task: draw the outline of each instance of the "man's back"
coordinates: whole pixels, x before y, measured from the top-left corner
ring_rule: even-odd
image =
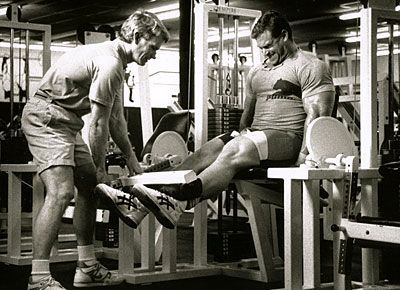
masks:
[[[126,55],[118,43],[118,41],[108,41],[102,43],[82,46],[74,49],[64,54],[49,70],[42,79],[39,87],[38,94],[45,97],[49,97],[58,105],[74,112],[81,116],[90,112],[90,99],[94,100],[107,106],[112,106],[115,96],[120,94],[121,85],[123,78],[123,70],[126,65]]]

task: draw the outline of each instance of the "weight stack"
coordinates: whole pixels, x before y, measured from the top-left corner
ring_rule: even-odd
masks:
[[[119,238],[118,234],[119,224],[119,220],[117,215],[111,212],[110,211],[109,222],[98,222],[96,223],[95,234],[95,239],[99,241],[102,241],[103,247],[112,248],[118,248],[119,244]]]
[[[244,220],[238,217],[238,206],[237,191],[234,185],[232,183],[225,192],[225,198],[224,203],[222,195],[219,195],[218,200],[218,213],[217,226],[216,230],[212,228],[212,221],[209,221],[208,226],[209,230],[207,238],[207,242],[208,253],[214,255],[214,260],[218,262],[231,262],[240,260],[244,258],[250,258],[256,256],[254,244],[249,223],[247,222],[247,218]],[[224,209],[228,217],[223,215]],[[232,211],[232,216],[228,215]]]
[[[256,257],[253,239],[252,238],[251,233],[244,231],[225,231],[221,233],[216,232],[212,232],[208,233],[208,252],[214,255],[214,260],[218,262],[231,262],[246,258]]]
[[[240,120],[243,110],[238,108],[230,107],[224,105],[208,110],[208,139],[210,140],[215,137],[225,133],[230,132],[234,130],[239,131]]]

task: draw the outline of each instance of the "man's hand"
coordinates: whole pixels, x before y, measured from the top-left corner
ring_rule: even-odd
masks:
[[[129,174],[132,175],[143,173],[143,170],[140,165],[137,159],[135,154],[134,153],[127,157],[127,166],[129,170]]]

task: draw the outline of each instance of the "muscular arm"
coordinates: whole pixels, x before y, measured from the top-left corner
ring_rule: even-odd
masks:
[[[251,85],[251,83],[253,75],[253,71],[250,71],[246,78],[246,99],[245,99],[243,112],[240,121],[240,130],[242,130],[246,128],[251,126],[253,120],[256,101],[256,96],[252,90]]]
[[[135,153],[132,148],[132,146],[129,140],[128,135],[127,125],[123,113],[122,102],[115,102],[110,115],[109,123],[110,133],[112,138],[122,152],[127,158],[127,164],[130,174],[139,173],[143,172],[137,160]]]
[[[91,122],[89,128],[89,145],[92,153],[92,157],[96,167],[97,171],[96,173],[98,182],[102,182],[106,181],[105,157],[106,151],[106,147],[108,138],[109,130],[108,121],[111,113],[111,109],[104,106],[96,102],[92,102],[91,107],[92,107]]]
[[[297,164],[303,163],[305,157],[308,153],[308,149],[306,147],[306,134],[308,126],[313,120],[321,116],[331,116],[334,105],[335,97],[334,92],[324,92],[308,97],[304,98],[303,101],[304,109],[307,115],[304,125],[304,131],[303,140]]]

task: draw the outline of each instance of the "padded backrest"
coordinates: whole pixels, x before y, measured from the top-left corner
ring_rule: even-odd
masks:
[[[336,118],[337,116],[338,107],[339,99],[341,92],[340,86],[335,86],[335,95],[334,106],[332,112],[331,117]]]
[[[156,138],[162,133],[166,131],[174,131],[181,135],[185,142],[187,141],[189,135],[190,123],[190,111],[182,111],[180,112],[170,112],[166,114],[161,118],[154,131],[152,135],[144,146],[140,156],[140,160],[143,160],[144,154],[151,153],[152,147]]]

